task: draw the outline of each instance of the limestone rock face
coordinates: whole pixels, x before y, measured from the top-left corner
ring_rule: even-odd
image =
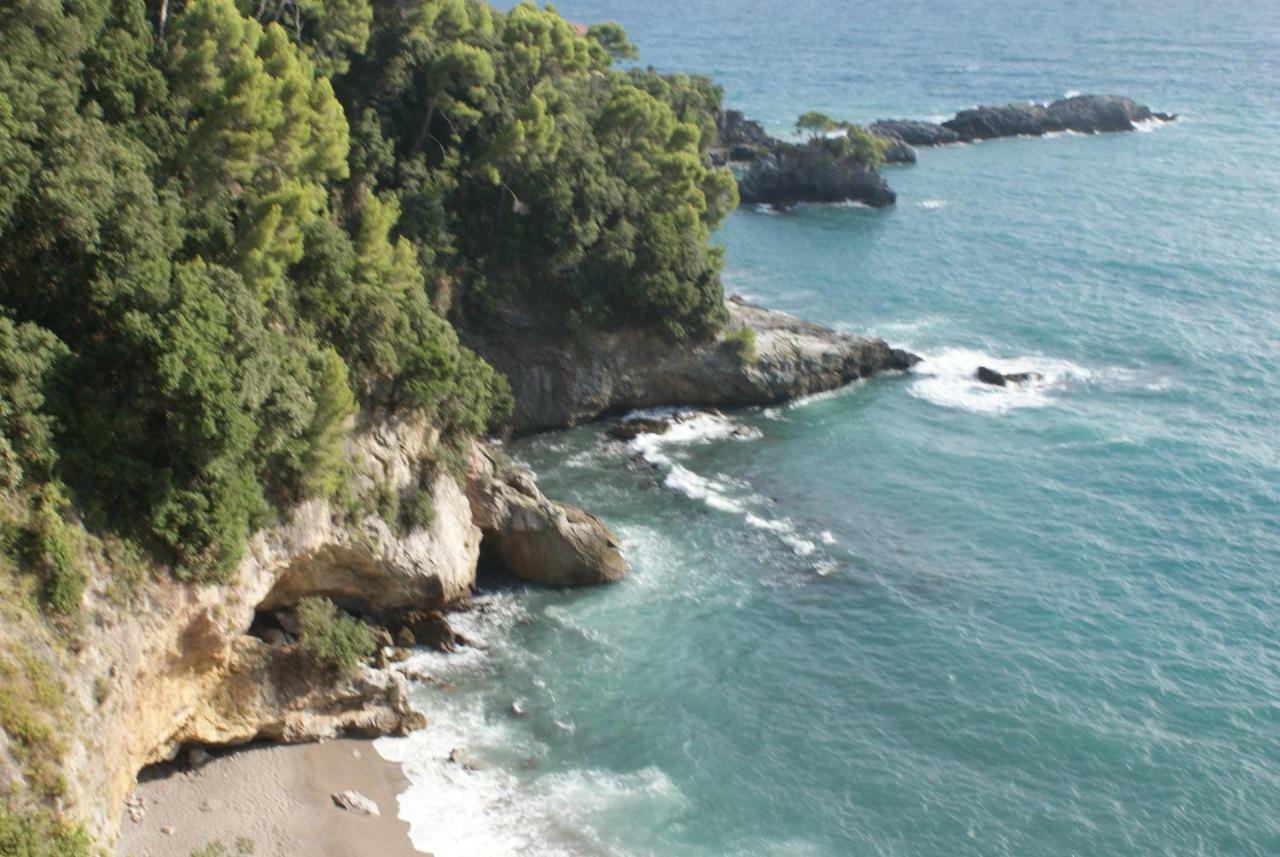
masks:
[[[469,488],[475,522],[484,531],[486,542],[503,565],[518,577],[541,584],[557,586],[579,586],[613,582],[625,576],[629,569],[620,551],[619,539],[599,518],[581,509],[549,500],[539,491],[530,474],[498,463],[488,451],[477,445],[472,452]]]
[[[343,734],[399,734],[422,725],[401,675],[371,668],[350,681],[315,674],[286,641],[272,645],[248,634],[257,610],[287,608],[306,595],[324,595],[349,607],[376,614],[406,608],[435,609],[466,596],[474,584],[481,538],[464,491],[450,474],[439,473],[425,481],[435,509],[431,524],[420,532],[398,532],[371,512],[359,520],[327,501],[315,500],[296,506],[286,518],[254,535],[230,585],[184,585],[161,571],[122,607],[108,596],[105,570],[95,569],[75,661],[65,678],[79,710],[82,740],[73,743],[65,762],[69,807],[99,836],[110,841],[139,768],[171,758],[184,744],[231,745],[261,739],[298,743]],[[396,491],[424,481],[417,462],[437,439],[425,420],[392,418],[357,430],[347,445],[358,491],[377,483]]]
[[[611,412],[659,406],[726,407],[769,404],[838,387],[879,372],[907,369],[919,360],[914,355],[889,347],[883,340],[852,337],[734,299],[726,304],[731,318],[725,333],[713,340],[676,346],[651,331],[624,330],[573,337],[555,333],[529,315],[504,318],[503,333],[474,338],[471,345],[509,378],[515,397],[514,428],[521,433],[579,425]]]

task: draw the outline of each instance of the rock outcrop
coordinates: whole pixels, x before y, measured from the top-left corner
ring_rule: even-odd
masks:
[[[874,207],[890,206],[897,198],[876,168],[854,155],[851,147],[842,148],[820,138],[804,144],[786,142],[769,136],[760,124],[747,118],[740,111],[722,111],[717,118],[717,144],[708,154],[714,165],[733,164],[743,204],[763,204],[783,209],[802,203],[827,203],[858,202]],[[889,143],[885,159],[892,163],[914,162],[916,153],[908,146]]]
[[[739,190],[742,204],[766,204],[782,210],[801,203],[830,203],[857,202],[876,208],[892,205],[896,200],[896,195],[876,168],[851,155],[841,156],[833,153],[820,141],[801,145],[782,145],[756,159],[739,174]]]
[[[627,574],[628,566],[620,551],[620,540],[599,518],[583,510],[548,500],[537,487],[530,473],[512,466],[481,446],[475,446],[472,453],[468,483],[475,523],[485,534],[486,547],[503,566],[518,577],[541,584],[557,586],[583,586],[617,581]]]
[[[879,120],[868,127],[871,132],[887,139],[899,141],[909,146],[934,146],[962,142],[960,135],[942,125],[928,122],[908,120]]]
[[[514,430],[523,433],[574,426],[612,412],[658,406],[729,407],[770,404],[836,388],[883,371],[905,370],[919,361],[914,355],[889,347],[883,340],[852,337],[732,298],[727,304],[730,320],[724,331],[713,340],[677,346],[650,330],[627,329],[573,336],[540,320],[532,313],[508,313],[499,332],[473,338],[470,344],[509,378],[515,395]]]
[[[125,598],[111,588],[111,568],[91,568],[93,583],[83,606],[84,621],[63,672],[82,740],[69,741],[62,768],[70,789],[64,801],[101,841],[112,841],[139,769],[175,757],[183,747],[238,745],[256,740],[306,742],[347,734],[371,735],[403,734],[424,725],[421,715],[412,708],[405,676],[389,669],[388,657],[346,679],[309,662],[288,633],[274,626],[258,633],[263,617],[281,618],[304,596],[323,595],[354,612],[413,635],[417,644],[447,649],[461,643],[438,610],[467,597],[474,586],[482,539],[492,539],[518,572],[553,583],[583,583],[617,579],[627,570],[613,536],[594,516],[544,498],[530,482],[497,469],[478,475],[478,487],[430,462],[438,437],[424,418],[386,417],[358,428],[346,446],[356,493],[423,491],[429,495],[433,512],[428,523],[406,530],[372,510],[358,511],[322,499],[303,503],[253,537],[231,583],[224,585],[186,585],[160,569]],[[394,642],[386,630],[376,631],[382,646]],[[467,490],[484,501],[474,509]]]
[[[1040,136],[1054,132],[1103,133],[1133,131],[1138,123],[1175,121],[1176,115],[1155,112],[1127,97],[1099,95],[1079,95],[1045,104],[1009,104],[1001,106],[984,106],[959,112],[955,117],[940,124],[907,120],[878,120],[869,127],[872,132],[889,139],[900,141],[911,146],[930,146],[1014,136]]]

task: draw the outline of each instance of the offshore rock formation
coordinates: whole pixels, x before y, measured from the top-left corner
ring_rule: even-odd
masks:
[[[883,371],[905,370],[920,360],[914,355],[889,347],[883,340],[852,337],[732,298],[726,305],[731,319],[723,332],[712,340],[678,347],[650,330],[627,329],[577,336],[558,330],[532,313],[508,313],[498,331],[473,339],[471,344],[510,380],[516,402],[513,427],[520,433],[575,426],[612,412],[665,405],[726,407],[770,404],[838,387]]]
[[[1175,121],[1176,115],[1155,112],[1127,97],[1096,95],[1079,95],[1045,104],[1011,104],[1000,106],[984,106],[959,112],[954,118],[940,124],[907,120],[878,120],[869,127],[874,134],[912,146],[928,146],[1014,136],[1038,136],[1057,132],[1100,133],[1134,131],[1137,123]]]
[[[855,157],[836,157],[820,144],[779,146],[770,153],[755,160],[739,176],[740,200],[745,204],[765,204],[782,210],[801,203],[828,203],[857,202],[876,208],[892,205],[896,200],[896,195],[878,171]]]
[[[825,203],[858,202],[875,208],[894,204],[896,196],[876,168],[854,156],[838,154],[820,140],[802,144],[784,142],[768,135],[760,124],[746,118],[740,111],[723,111],[717,118],[717,146],[709,153],[712,163],[718,165],[735,164],[741,202],[745,204],[766,204],[782,209],[801,203]],[[899,163],[915,161],[915,154],[909,147],[889,144],[885,160]]]
[[[347,445],[357,489],[377,484],[396,491],[416,486],[429,492],[435,509],[429,525],[404,533],[372,512],[356,513],[321,499],[300,504],[283,520],[255,535],[231,585],[182,584],[160,569],[124,602],[108,588],[109,569],[95,569],[73,660],[61,666],[82,739],[71,743],[62,765],[70,790],[64,799],[102,840],[113,840],[127,796],[141,767],[173,758],[183,746],[228,746],[259,740],[306,742],[346,734],[403,734],[424,724],[411,706],[404,676],[368,665],[346,680],[310,663],[286,634],[274,630],[255,637],[255,620],[287,610],[305,596],[323,594],[354,613],[391,624],[409,622],[431,646],[441,641],[426,638],[432,611],[466,598],[474,585],[482,538],[508,543],[507,526],[520,531],[509,539],[519,560],[513,571],[542,579],[541,568],[560,568],[576,582],[619,579],[627,570],[613,536],[591,515],[546,499],[529,483],[507,474],[501,491],[491,486],[499,471],[477,473],[483,484],[470,487],[442,468],[422,469],[439,439],[423,419],[387,418],[359,429]],[[467,493],[487,499],[474,509]],[[567,566],[563,557],[572,553],[576,565]]]

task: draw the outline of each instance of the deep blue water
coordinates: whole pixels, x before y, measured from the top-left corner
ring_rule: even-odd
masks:
[[[422,656],[456,691],[421,690],[432,727],[385,750],[406,760],[417,785],[401,799],[419,844],[442,857],[509,854],[1021,857],[1280,854],[1280,156],[1280,5],[1273,0],[1092,2],[985,0],[848,4],[828,0],[564,0],[558,8],[576,21],[621,20],[652,65],[715,75],[735,105],[782,133],[800,112],[816,108],[853,121],[948,115],[973,103],[1056,98],[1069,91],[1122,93],[1184,119],[1148,133],[993,142],[921,152],[919,165],[886,171],[900,198],[893,209],[809,208],[785,215],[740,210],[723,227],[727,291],[853,332],[873,332],[927,357],[919,369],[783,408],[696,419],[664,442],[606,445],[598,426],[521,442],[512,452],[538,470],[544,490],[598,511],[622,534],[635,573],[620,586],[572,593],[497,588],[465,624],[487,647],[452,659]],[[967,378],[979,363],[1044,372],[1046,382],[1018,393],[979,388]],[[472,773],[442,760],[460,745],[485,766]]]

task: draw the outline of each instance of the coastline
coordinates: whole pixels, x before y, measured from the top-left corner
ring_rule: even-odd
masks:
[[[337,739],[316,744],[255,746],[218,756],[196,771],[177,771],[141,781],[136,791],[145,801],[145,815],[140,822],[124,821],[116,853],[120,857],[185,857],[217,841],[233,856],[238,836],[253,841],[253,857],[296,857],[303,854],[321,857],[424,857],[411,845],[408,823],[398,818],[397,796],[410,785],[399,764],[383,759],[369,739]],[[367,817],[335,807],[330,795],[352,788],[378,803],[381,817]]]

